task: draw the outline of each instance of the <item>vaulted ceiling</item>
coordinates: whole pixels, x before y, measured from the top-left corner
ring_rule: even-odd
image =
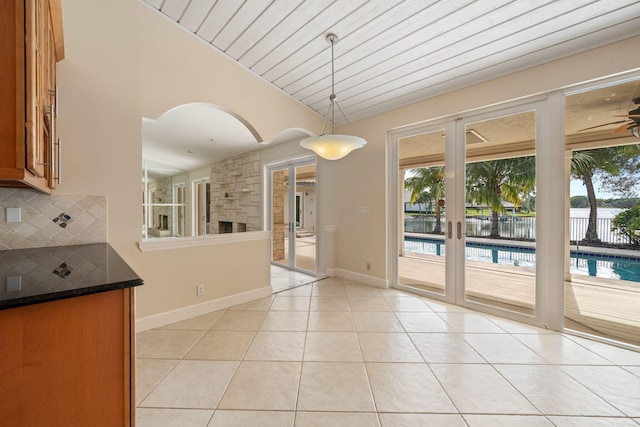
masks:
[[[320,114],[327,114],[331,82],[331,51],[324,35],[332,31],[341,39],[335,47],[336,89],[339,105],[351,122],[433,96],[636,35],[640,34],[640,1],[633,0],[140,0],[202,40]]]

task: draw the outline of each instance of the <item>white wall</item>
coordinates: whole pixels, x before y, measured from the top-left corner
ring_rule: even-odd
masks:
[[[171,107],[190,102],[208,102],[231,109],[250,122],[266,142],[284,129],[292,127],[320,128],[322,119],[236,64],[218,54],[204,44],[136,1],[128,0],[66,0],[62,3],[66,58],[57,65],[60,91],[60,115],[58,131],[63,143],[63,181],[58,194],[105,194],[108,200],[108,240],[145,281],[145,285],[137,289],[137,316],[145,317],[269,285],[269,241],[242,242],[225,245],[142,253],[138,248],[142,223],[141,190],[141,117],[156,118]],[[207,284],[205,297],[195,297],[195,284]]]

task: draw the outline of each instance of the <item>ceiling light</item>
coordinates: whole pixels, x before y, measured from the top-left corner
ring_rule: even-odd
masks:
[[[490,142],[485,137],[478,132],[473,129],[467,129],[466,132],[466,140],[467,144],[478,143],[483,142],[485,143]]]
[[[637,125],[630,128],[631,130],[632,135],[637,138],[640,138],[640,125]]]
[[[334,86],[334,46],[339,40],[335,34],[329,33],[325,38],[331,45],[331,95],[329,96],[330,104],[321,133],[317,136],[308,137],[300,141],[300,145],[304,148],[312,150],[321,157],[328,160],[337,160],[342,158],[354,150],[364,147],[367,143],[365,139],[352,135],[347,135],[335,134],[335,107],[339,109],[349,126],[352,126],[344,113],[337,103]],[[328,120],[331,119],[331,134],[324,134]]]

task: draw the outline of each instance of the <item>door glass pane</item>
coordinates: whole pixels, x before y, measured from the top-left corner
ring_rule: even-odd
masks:
[[[445,197],[445,129],[411,136],[399,140],[399,174],[402,190],[401,222],[398,267],[400,284],[424,291],[432,292],[441,295],[445,293]]]
[[[287,209],[288,205],[288,169],[280,169],[271,171],[271,219],[272,241],[272,261],[283,264],[288,265],[288,242],[289,238],[288,215]]]
[[[205,193],[204,205],[205,209],[204,216],[204,229],[206,234],[210,234],[211,212],[211,186],[209,180],[205,181],[205,189],[204,193]]]
[[[186,211],[184,187],[188,179],[188,173],[172,167],[144,160],[143,165],[143,238],[150,239],[169,237],[179,237],[184,235],[186,226]]]
[[[564,321],[567,329],[634,344],[640,346],[640,223],[640,147],[639,143],[640,114],[640,81],[636,80],[568,96],[565,103],[566,119],[567,179],[569,183],[565,205],[568,218],[568,230],[566,234]]]
[[[535,165],[536,115],[533,111],[467,124],[465,128],[466,179],[465,184],[465,223],[459,228],[465,239],[465,251],[464,294],[465,300],[488,305],[530,315],[535,313],[536,214],[535,207]]]
[[[194,184],[195,191],[193,207],[195,213],[194,217],[195,225],[195,231],[196,235],[203,235],[210,234],[210,217],[211,213],[210,196],[210,179],[205,179],[203,180],[195,181]]]
[[[315,202],[316,198],[316,164],[300,166],[295,168],[295,194],[294,221],[295,232],[293,238],[295,242],[295,267],[301,269],[313,272],[316,272],[316,238],[315,221],[316,206]]]
[[[202,183],[196,183],[196,207],[195,212],[197,212],[197,222],[196,235],[205,235],[205,230],[203,221],[204,201],[204,191]]]
[[[185,236],[185,183],[180,183],[178,184],[174,184],[174,197],[175,205],[173,208],[173,214],[175,235],[178,237],[182,237]]]

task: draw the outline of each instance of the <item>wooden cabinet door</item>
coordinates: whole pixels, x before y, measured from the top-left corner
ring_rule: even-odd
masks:
[[[56,119],[58,114],[56,74],[55,40],[51,17],[51,14],[48,14],[46,38],[47,56],[47,63],[45,69],[46,101],[45,122],[47,134],[45,142],[46,146],[44,159],[47,166],[48,173],[46,173],[48,184],[50,188],[55,188],[59,173],[58,167],[59,163],[57,156],[60,152],[56,148],[57,135],[56,134]]]
[[[51,106],[57,104],[56,87],[56,62],[64,58],[61,0],[0,0],[0,26],[4,34],[0,37],[0,122],[0,186],[21,188],[28,187],[47,193],[59,182],[59,145],[56,137],[55,118],[57,111],[51,114]]]
[[[0,341],[3,347],[0,351],[0,425],[16,427],[55,427],[86,426],[99,427],[130,426],[134,415],[133,394],[131,378],[133,372],[131,290],[124,289],[0,311]]]
[[[26,79],[26,142],[26,168],[36,176],[48,178],[52,185],[53,149],[53,143],[55,139],[55,116],[54,112],[55,96],[55,66],[56,60],[52,21],[49,0],[25,0],[25,39],[26,47],[25,51]]]
[[[44,177],[44,158],[42,149],[42,126],[40,122],[41,110],[40,106],[41,78],[41,53],[38,42],[42,10],[42,2],[34,0],[25,0],[25,88],[26,95],[25,100],[26,104],[25,131],[26,167],[30,172],[39,177]]]

